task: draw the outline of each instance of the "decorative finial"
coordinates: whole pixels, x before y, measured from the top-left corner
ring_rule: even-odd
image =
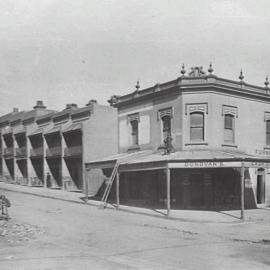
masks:
[[[239,77],[241,84],[243,81],[244,77],[242,69],[241,68]]]
[[[184,76],[186,72],[184,63],[182,66],[181,72],[182,76]]]
[[[140,84],[138,79],[135,87],[136,88],[136,92],[138,92],[140,88]]]
[[[209,74],[212,75],[213,71],[214,71],[212,67],[212,62],[210,62],[208,70]]]
[[[267,74],[264,84],[265,84],[265,88],[270,88],[268,87],[269,83],[268,76]]]

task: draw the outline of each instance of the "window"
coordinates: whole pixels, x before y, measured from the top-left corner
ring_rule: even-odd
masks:
[[[266,145],[270,145],[270,120],[266,120]]]
[[[190,140],[193,141],[203,141],[204,139],[204,113],[200,112],[192,112],[194,113],[190,113]]]
[[[171,116],[165,115],[167,116],[163,116],[162,119],[162,124],[163,140],[164,140],[169,136],[171,135]]]
[[[224,140],[225,142],[234,143],[234,115],[229,114],[225,114],[224,119]]]
[[[137,120],[133,120],[130,122],[131,126],[131,133],[132,141],[132,145],[138,145],[138,122]]]

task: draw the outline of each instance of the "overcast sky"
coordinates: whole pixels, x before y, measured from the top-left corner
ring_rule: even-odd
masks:
[[[136,82],[138,78],[143,88],[177,78],[180,74],[181,64],[185,63],[187,70],[196,65],[208,67],[210,60],[213,64],[214,72],[217,76],[238,80],[239,72],[242,67],[246,83],[263,85],[266,75],[270,73],[270,0],[203,0],[177,0],[173,1],[165,0],[142,1],[120,0],[116,1],[94,0],[0,0],[0,83],[1,99],[0,114],[9,113],[14,106],[22,110],[30,110],[37,100],[43,100],[48,108],[60,110],[64,108],[66,103],[76,103],[83,107],[89,99],[97,99],[99,103],[105,104],[112,94],[125,94],[135,90]]]

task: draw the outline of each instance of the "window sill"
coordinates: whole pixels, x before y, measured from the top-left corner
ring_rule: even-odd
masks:
[[[190,143],[185,143],[185,146],[199,145],[208,145],[208,142],[188,142]]]
[[[238,146],[234,144],[226,143],[221,145],[223,147],[227,147],[238,148]]]
[[[139,145],[132,145],[134,146],[130,146],[127,150],[128,152],[131,151],[136,151],[140,150],[140,149]]]
[[[262,148],[265,150],[270,150],[270,145],[267,145]]]

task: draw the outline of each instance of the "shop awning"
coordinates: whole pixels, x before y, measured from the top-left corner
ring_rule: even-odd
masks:
[[[63,128],[62,132],[65,133],[73,131],[80,130],[82,129],[82,124],[80,123],[74,123],[68,126],[64,129]]]
[[[265,156],[253,155],[242,152],[219,150],[188,150],[186,151],[178,151],[165,156],[163,153],[154,153],[151,151],[140,151],[128,154],[128,153],[116,155],[106,158],[86,163],[86,168],[106,168],[113,167],[117,160],[120,164],[119,171],[146,170],[169,168],[212,168],[241,167],[244,161],[246,167],[270,167],[270,157]]]

